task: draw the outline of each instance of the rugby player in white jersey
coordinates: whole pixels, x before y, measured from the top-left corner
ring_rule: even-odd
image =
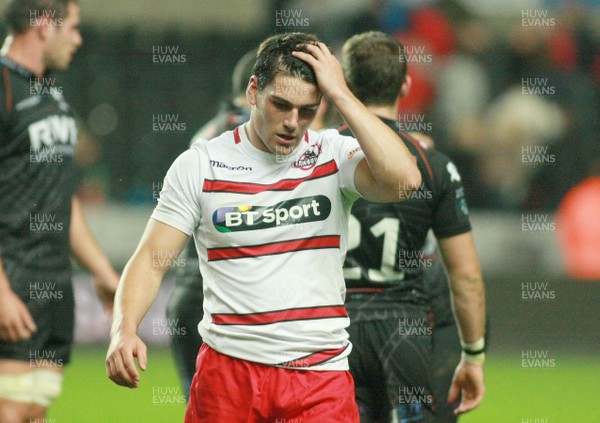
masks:
[[[135,332],[154,299],[167,268],[153,258],[178,255],[193,234],[204,282],[204,316],[198,327],[205,345],[199,351],[185,422],[256,422],[297,419],[307,422],[359,422],[347,357],[352,349],[345,329],[350,323],[344,306],[345,290],[342,268],[347,244],[347,224],[352,203],[359,197],[382,202],[398,201],[420,185],[421,177],[412,156],[396,134],[357,100],[346,85],[340,63],[316,37],[303,33],[273,35],[261,44],[246,94],[252,107],[250,121],[207,142],[198,142],[176,159],[166,175],[162,194],[138,247],[126,267],[118,289],[106,366],[109,377],[120,386],[137,387],[141,379],[134,359],[144,371],[147,365],[146,346]],[[317,111],[322,94],[339,110],[357,138],[341,136],[335,129],[317,133],[308,129]],[[283,290],[292,295],[276,295]]]

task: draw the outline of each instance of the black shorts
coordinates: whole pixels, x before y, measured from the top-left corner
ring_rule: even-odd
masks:
[[[75,306],[73,289],[71,279],[71,270],[33,270],[20,267],[14,262],[4,259],[3,265],[12,289],[26,305],[37,327],[37,332],[33,333],[30,339],[17,342],[0,341],[0,359],[10,359],[29,362],[32,368],[52,366],[61,367],[69,363],[74,334]]]
[[[434,405],[433,386],[432,330],[428,307],[419,305],[395,303],[386,310],[373,311],[370,316],[363,307],[358,313],[359,304],[353,304],[350,300],[347,305],[351,323],[348,329],[353,348],[349,358],[350,369],[355,381],[357,399],[362,422],[390,422],[392,410],[397,415],[397,421],[408,422],[435,422],[433,412]]]

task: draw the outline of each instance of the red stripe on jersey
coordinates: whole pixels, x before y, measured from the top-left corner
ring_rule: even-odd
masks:
[[[347,293],[382,293],[384,289],[380,288],[347,288]]]
[[[330,161],[315,167],[310,175],[301,178],[291,179],[284,179],[271,184],[262,184],[241,182],[222,180],[205,180],[203,186],[203,192],[224,192],[246,194],[255,194],[267,191],[291,191],[304,182],[328,176],[335,174],[339,170],[334,159]]]
[[[212,323],[222,325],[261,325],[300,320],[307,320],[331,318],[340,318],[349,316],[344,305],[337,305],[335,306],[323,306],[299,308],[281,310],[265,312],[244,314],[235,314],[225,313],[212,315]]]
[[[435,183],[435,178],[431,167],[430,164],[425,155],[423,147],[421,147],[420,143],[411,136],[405,132],[399,130],[399,134],[402,138],[403,135],[409,142],[411,142],[420,154],[421,158],[425,165],[428,171],[428,173],[432,181]]]
[[[309,143],[309,135],[307,130],[304,135],[305,142],[308,143]]]
[[[278,366],[287,367],[306,367],[318,365],[323,363],[343,353],[347,349],[348,345],[338,349],[326,350],[319,352],[315,353],[286,362],[278,364]]]
[[[6,93],[6,99],[5,106],[8,113],[12,113],[12,102],[13,104],[12,95],[12,91],[10,82],[10,78],[8,68],[4,68],[3,71],[3,76]]]
[[[323,236],[269,243],[268,244],[252,245],[239,247],[211,248],[207,249],[208,261],[212,261],[253,257],[260,257],[260,256],[281,254],[289,252],[314,249],[335,248],[340,248],[340,235]]]
[[[236,127],[233,132],[235,144],[237,144],[241,142],[241,138],[239,132],[239,127]]]

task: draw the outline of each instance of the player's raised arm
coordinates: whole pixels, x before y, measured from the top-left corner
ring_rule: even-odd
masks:
[[[133,358],[137,357],[140,369],[145,370],[147,361],[145,344],[136,334],[140,323],[156,297],[160,284],[164,275],[170,267],[171,260],[158,258],[171,257],[176,258],[187,243],[189,236],[179,230],[151,218],[135,252],[125,268],[116,294],[110,345],[108,351],[106,361],[106,368],[109,378],[119,385],[133,388],[138,386],[140,377]]]
[[[367,200],[383,202],[397,201],[407,197],[408,192],[418,188],[421,183],[421,176],[414,160],[409,151],[396,134],[355,97],[346,84],[341,65],[325,44],[319,42],[315,44],[305,44],[304,46],[309,53],[294,50],[293,55],[307,62],[314,69],[321,92],[334,104],[356,137],[366,157],[357,167],[355,178],[355,185]]]
[[[453,402],[462,394],[461,403],[455,411],[457,415],[465,413],[477,407],[482,400],[485,390],[483,374],[485,318],[485,301],[484,286],[471,232],[439,240],[439,246],[448,274],[452,296],[452,303],[454,312],[459,328],[463,352],[461,361],[456,370],[448,398],[448,402]]]

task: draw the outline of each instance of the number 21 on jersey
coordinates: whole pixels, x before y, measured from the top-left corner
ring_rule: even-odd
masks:
[[[400,231],[400,220],[396,218],[385,217],[375,224],[371,226],[370,231],[375,237],[384,236],[380,267],[379,269],[367,269],[368,277],[371,282],[390,282],[403,280],[405,275],[403,269],[397,270],[395,265],[398,254],[398,239]],[[361,222],[354,215],[350,215],[349,222],[348,253],[358,247],[361,241]],[[343,269],[345,279],[357,280],[361,278],[361,268],[357,266]]]

